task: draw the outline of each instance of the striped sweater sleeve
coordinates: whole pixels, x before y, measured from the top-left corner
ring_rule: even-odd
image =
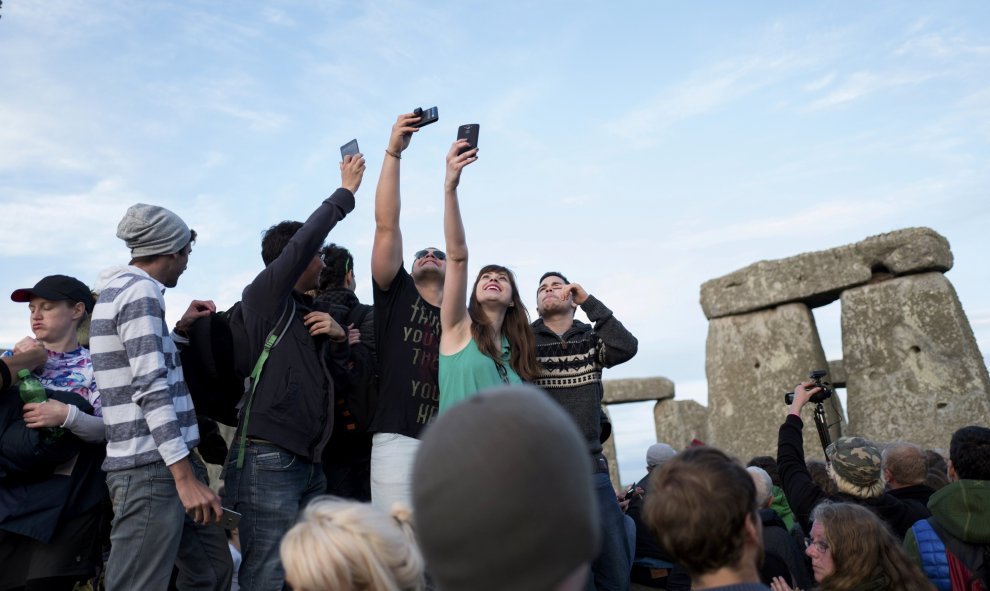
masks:
[[[91,350],[96,378],[101,394],[108,444],[104,470],[109,471],[131,468],[162,460],[169,466],[187,456],[191,448],[198,444],[198,430],[192,401],[182,377],[176,346],[169,335],[164,314],[164,300],[157,283],[149,278],[134,274],[124,274],[111,280],[101,294],[93,313],[91,328]]]

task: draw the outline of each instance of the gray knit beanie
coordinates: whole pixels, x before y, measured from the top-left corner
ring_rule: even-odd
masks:
[[[191,241],[191,231],[181,218],[169,210],[159,206],[138,203],[129,208],[119,223],[117,229],[117,237],[123,240],[131,250],[131,257],[137,257],[180,252]]]
[[[442,591],[549,590],[584,563],[590,563],[598,554],[600,542],[599,521],[592,480],[592,466],[586,443],[569,415],[543,392],[529,385],[489,389],[453,407],[426,430],[414,463],[412,487],[415,523],[428,570]]]

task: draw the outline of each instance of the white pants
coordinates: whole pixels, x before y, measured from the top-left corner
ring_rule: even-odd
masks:
[[[412,509],[411,483],[413,463],[420,443],[418,439],[392,433],[378,433],[373,436],[370,472],[372,504],[385,511],[390,511],[393,504],[399,502]]]

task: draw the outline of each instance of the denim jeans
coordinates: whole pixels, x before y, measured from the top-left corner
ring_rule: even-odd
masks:
[[[622,511],[617,502],[616,495],[611,483],[608,472],[596,472],[593,476],[602,534],[602,545],[600,554],[592,563],[588,586],[589,590],[605,591],[628,590],[635,547],[635,537],[630,537],[626,522],[628,518]]]
[[[111,551],[107,562],[106,590],[167,590],[173,565],[179,568],[178,589],[226,590],[230,588],[232,573],[232,562],[224,530],[216,525],[198,525],[187,515],[178,495],[173,477],[163,461],[126,470],[114,471],[107,474],[107,483],[113,504],[114,516],[111,532]],[[191,454],[189,459],[198,478],[204,483],[208,482],[205,467]]]
[[[372,443],[371,470],[371,493],[373,506],[389,512],[394,502],[399,502],[412,509],[411,482],[413,464],[420,440],[399,434],[379,433],[373,436]]]
[[[285,575],[279,554],[279,547],[283,536],[295,523],[300,512],[309,501],[325,493],[326,481],[321,465],[307,460],[271,443],[247,440],[243,469],[236,468],[238,445],[232,447],[226,464],[224,505],[242,514],[239,528],[242,556],[238,577],[239,587],[253,591],[273,591],[283,589]]]

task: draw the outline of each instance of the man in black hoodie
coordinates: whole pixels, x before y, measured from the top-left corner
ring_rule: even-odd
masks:
[[[537,307],[540,317],[532,325],[537,345],[537,358],[543,370],[535,383],[549,393],[573,418],[585,437],[594,463],[594,475],[602,532],[602,552],[592,565],[592,575],[597,589],[627,589],[634,549],[627,535],[626,519],[618,505],[609,477],[608,465],[602,453],[601,430],[601,403],[604,392],[601,379],[602,369],[622,363],[632,358],[637,351],[638,341],[613,315],[611,310],[577,284],[569,282],[560,272],[547,272],[541,278],[537,293]],[[575,320],[574,313],[579,305],[595,326]]]
[[[783,490],[804,531],[810,531],[810,513],[820,501],[851,502],[867,506],[889,525],[901,540],[914,522],[931,516],[929,510],[917,501],[900,499],[886,492],[881,469],[881,453],[873,443],[859,437],[842,437],[828,447],[828,470],[839,491],[836,495],[827,495],[812,479],[807,467],[804,455],[801,410],[813,395],[822,390],[809,380],[795,386],[793,402],[789,405],[785,421],[779,429],[777,462]]]
[[[238,436],[231,448],[225,471],[224,505],[243,514],[239,528],[243,559],[237,576],[242,589],[272,589],[284,586],[284,573],[278,553],[282,536],[295,523],[297,515],[312,498],[325,493],[326,481],[320,461],[333,427],[333,385],[327,365],[328,340],[346,341],[347,333],[306,292],[316,289],[323,265],[320,249],[330,230],[354,208],[354,195],[362,180],[365,164],[363,156],[347,157],[341,165],[342,186],[320,204],[305,222],[283,222],[268,229],[262,241],[262,257],[266,266],[243,291],[240,312],[231,316],[231,329],[240,348],[234,348],[240,374],[249,376],[268,339],[278,337],[278,344],[271,348],[265,366],[239,417]]]

